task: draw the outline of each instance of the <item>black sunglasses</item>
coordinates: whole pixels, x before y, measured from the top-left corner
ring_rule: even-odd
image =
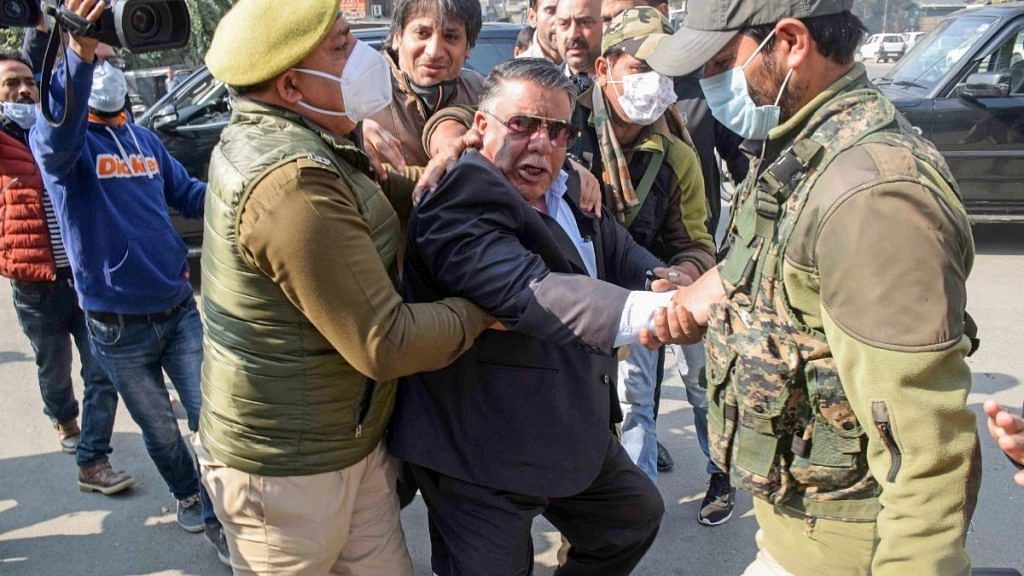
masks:
[[[509,135],[523,137],[530,137],[539,130],[542,126],[546,128],[548,137],[552,144],[559,147],[571,147],[579,136],[579,131],[571,123],[544,117],[525,115],[514,115],[506,119],[502,119],[489,112],[483,112],[494,118],[508,129]]]

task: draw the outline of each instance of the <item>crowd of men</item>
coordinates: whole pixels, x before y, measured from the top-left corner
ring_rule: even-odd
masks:
[[[203,532],[235,574],[413,574],[398,511],[419,490],[428,510],[432,571],[439,576],[530,574],[533,519],[543,515],[562,533],[558,575],[628,575],[655,541],[665,511],[657,475],[673,466],[655,431],[668,347],[685,386],[710,481],[696,521],[713,526],[731,518],[737,486],[754,494],[758,553],[744,574],[969,574],[965,542],[982,474],[975,418],[966,405],[976,330],[964,306],[974,244],[956,184],[943,160],[872,86],[853,55],[865,32],[847,0],[692,3],[682,28],[673,30],[660,0],[534,0],[515,57],[485,77],[462,67],[482,27],[477,0],[400,0],[389,38],[379,53],[354,37],[335,0],[307,0],[282,11],[275,0],[239,0],[217,26],[205,63],[231,93],[232,117],[211,157],[208,184],[190,177],[153,134],[134,124],[125,111],[127,88],[111,47],[74,34],[51,83],[50,112],[66,121],[56,128],[39,117],[32,61],[0,53],[0,174],[6,218],[0,273],[11,278],[19,320],[36,353],[44,412],[55,423],[60,449],[77,454],[79,488],[111,495],[131,487],[134,478],[108,463],[114,415],[120,395],[177,505],[177,522],[188,532]],[[183,243],[169,223],[168,206],[205,221],[200,319]],[[985,406],[990,432],[1015,466],[1024,466],[1024,421],[990,401]],[[739,185],[724,244],[715,246],[721,177],[717,153]],[[166,372],[188,416],[192,450],[180,433],[164,383]],[[70,380],[72,336],[82,358],[82,426]],[[93,22],[106,9],[102,0],[66,0],[68,9]]]

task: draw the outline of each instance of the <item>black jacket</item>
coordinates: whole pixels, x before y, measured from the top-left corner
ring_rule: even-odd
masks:
[[[401,382],[390,432],[390,450],[396,457],[469,482],[518,493],[554,497],[578,493],[594,480],[604,459],[610,428],[617,362],[612,349],[627,291],[619,285],[642,290],[646,270],[661,264],[611,218],[596,219],[578,209],[578,182],[572,174],[566,198],[572,207],[583,236],[592,239],[597,257],[598,277],[618,286],[587,277],[581,257],[556,222],[529,206],[493,164],[475,152],[467,153],[411,217],[404,269],[405,297],[408,302],[427,302],[457,295],[470,299],[499,318],[510,332],[488,331],[454,364],[438,372],[417,374]]]

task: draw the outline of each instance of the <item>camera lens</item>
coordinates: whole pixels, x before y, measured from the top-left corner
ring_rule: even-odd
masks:
[[[26,18],[28,9],[23,0],[3,0],[0,3],[0,13],[6,22],[8,19],[9,21],[20,22]]]
[[[159,22],[156,14],[151,6],[143,5],[142,6],[134,7],[127,16],[126,20],[129,24],[132,35],[142,38],[149,38],[155,35],[159,29]]]

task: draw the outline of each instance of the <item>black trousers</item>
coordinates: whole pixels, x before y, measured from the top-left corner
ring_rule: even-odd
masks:
[[[565,536],[571,545],[566,563],[554,573],[558,576],[612,576],[629,574],[654,542],[664,511],[664,504],[658,489],[630,460],[623,448],[609,436],[604,463],[595,481],[581,493],[569,497],[549,498],[512,493],[470,483],[415,465],[412,470],[428,509],[432,550],[432,569],[439,576],[530,576],[533,572],[532,522],[536,516],[543,515]]]

